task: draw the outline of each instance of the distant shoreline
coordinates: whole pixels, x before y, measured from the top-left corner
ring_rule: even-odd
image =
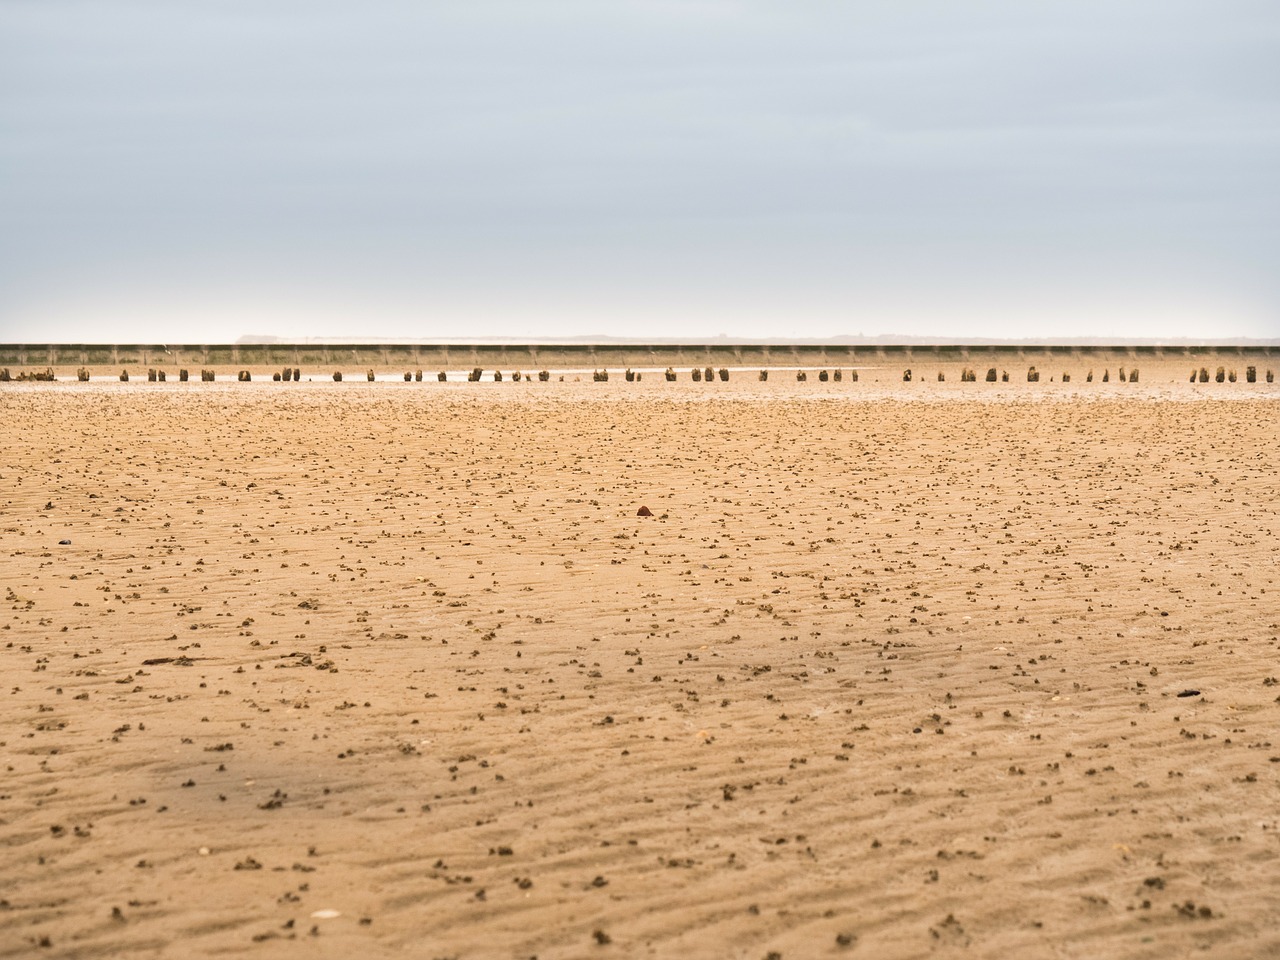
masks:
[[[1280,346],[1223,345],[959,345],[705,344],[480,344],[373,344],[311,345],[289,344],[143,345],[0,345],[0,380],[117,381],[287,380],[364,382],[411,381],[630,380],[806,380],[857,383],[931,382],[1080,383],[1127,381],[1134,383],[1271,383],[1280,366]]]

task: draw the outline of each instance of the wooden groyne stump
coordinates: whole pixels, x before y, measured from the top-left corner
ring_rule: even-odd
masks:
[[[766,382],[768,379],[768,370],[764,369],[759,370],[758,381],[761,382]]]
[[[842,370],[838,369],[835,369],[832,374],[832,378],[834,382],[842,382],[843,378]]]
[[[375,374],[373,369],[368,369],[366,374],[368,382],[374,382],[375,378]]]
[[[0,368],[0,382],[10,382],[12,378],[9,368],[5,367],[6,368]]]
[[[1039,382],[1039,373],[1035,367],[1031,366],[1028,370],[1027,375],[1027,382]]]
[[[550,380],[550,372],[545,369],[539,371],[538,378],[540,382],[546,382]]]
[[[212,369],[201,369],[201,382],[215,382],[215,371]]]
[[[1007,383],[1009,382],[1009,373],[1005,370],[1001,370],[1001,381]]]
[[[251,382],[251,374],[249,370],[241,370],[238,374],[238,382]]]
[[[635,374],[631,368],[627,368],[624,373],[624,378],[626,382],[634,382],[635,378]]]
[[[447,381],[447,375],[445,371],[439,371],[437,375],[437,381],[442,383]]]
[[[512,376],[513,382],[519,382],[523,379],[525,379],[521,371],[515,371]]]
[[[412,374],[410,371],[406,371],[403,376],[404,382],[412,382]]]
[[[1133,368],[1130,372],[1128,382],[1133,383],[1139,382],[1139,373],[1137,368]]]
[[[988,369],[985,379],[989,383],[997,381],[997,369],[994,367]]]
[[[1228,381],[1232,383],[1237,382],[1237,377],[1235,369],[1230,369],[1228,376]]]
[[[423,378],[423,372],[420,368],[414,371],[414,378],[415,382],[421,382]]]
[[[1064,372],[1062,375],[1062,383],[1069,383],[1071,379],[1070,373]]]
[[[909,369],[904,370],[902,378],[903,382],[911,382],[913,377],[912,370],[908,368]]]
[[[334,382],[342,382],[343,376],[341,371],[335,371],[333,374],[333,378]]]
[[[179,382],[188,382],[189,378],[189,371],[185,368],[180,368],[179,373]]]
[[[158,382],[166,382],[166,372],[162,369],[157,371]]]
[[[1246,368],[1246,383],[1255,383],[1257,379],[1257,374],[1256,367],[1251,365]]]
[[[287,367],[283,369],[280,378],[282,382],[289,382],[293,380],[294,376],[294,369]]]
[[[852,370],[850,378],[852,382],[858,382],[859,378],[858,370]]]
[[[939,371],[937,375],[937,382],[945,382],[945,374],[943,371]]]
[[[282,374],[279,372],[273,372],[272,377],[273,382],[282,382]]]
[[[818,380],[821,382],[827,382],[829,379],[829,375],[826,369],[819,371],[818,376]]]
[[[1119,378],[1120,382],[1127,382],[1127,376],[1125,368],[1122,366],[1119,370]]]
[[[494,382],[503,382],[503,376],[500,370],[495,370],[494,375]]]
[[[677,375],[673,368],[668,367],[664,374],[665,380],[668,382],[673,382],[677,380]]]
[[[1102,379],[1103,383],[1109,382],[1110,378],[1109,373],[1109,369],[1104,371]]]
[[[726,368],[719,368],[718,373],[719,378],[721,382],[727,382],[729,379],[729,370]]]
[[[807,381],[807,375],[805,371],[801,370],[796,372],[796,380],[799,382],[803,382]]]
[[[963,368],[961,375],[961,382],[976,382],[976,372],[971,368]]]
[[[1218,383],[1223,383],[1225,379],[1225,367],[1219,366],[1216,371],[1215,376],[1215,381]]]
[[[1269,368],[1266,372],[1265,379],[1268,384],[1274,382],[1274,372]]]
[[[149,368],[147,374],[147,378],[148,382],[157,382],[157,371],[153,368]]]
[[[80,382],[88,382],[90,378],[89,372],[86,368],[82,367],[77,370],[77,380]]]
[[[712,367],[709,366],[704,369],[704,380],[709,383],[713,381],[714,377],[714,371]]]
[[[608,382],[608,374],[607,370],[597,370],[593,372],[593,382]]]
[[[691,371],[691,377],[693,381],[698,382],[702,381],[702,373],[701,369],[697,368],[693,368]]]
[[[126,370],[122,370],[119,378],[121,382],[129,382],[129,375],[127,369]]]
[[[479,382],[482,375],[482,369],[476,366],[468,375],[468,382]]]
[[[21,371],[16,378],[19,382],[33,381],[42,382],[52,382],[57,380],[51,367],[43,371]]]

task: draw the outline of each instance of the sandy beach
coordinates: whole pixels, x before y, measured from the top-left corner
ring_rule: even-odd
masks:
[[[1009,362],[1010,383],[937,382],[935,364],[907,384],[889,367],[840,383],[737,377],[722,385],[680,381],[416,384],[315,382],[3,384],[5,462],[0,465],[0,567],[8,605],[0,640],[0,957],[782,957],[1280,957],[1280,507],[1280,383],[1195,383],[1185,358],[1143,364],[1140,383],[1084,382],[1087,364],[1045,357],[1039,384]]]

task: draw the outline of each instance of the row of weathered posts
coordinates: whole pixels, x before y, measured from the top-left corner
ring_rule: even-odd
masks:
[[[20,371],[15,375],[7,368],[0,368],[0,382],[19,381],[55,381],[53,368],[40,371]],[[708,366],[704,368],[693,367],[689,373],[694,382],[729,381],[729,368],[714,369]],[[271,376],[274,382],[298,382],[302,372],[297,368],[285,368]],[[1212,379],[1218,383],[1238,381],[1236,370],[1218,366]],[[985,374],[985,382],[1010,382],[1009,371],[990,367]],[[817,379],[822,382],[843,380],[843,370],[823,370],[817,372]],[[1118,382],[1138,383],[1139,379],[1138,369],[1118,369]],[[1190,382],[1208,383],[1211,377],[1207,367],[1191,370]],[[147,372],[147,382],[166,382],[167,376],[163,369],[150,368]],[[963,368],[960,382],[977,382],[977,372],[970,368]],[[515,371],[509,376],[513,382],[532,381],[535,375]],[[1245,370],[1245,382],[1256,383],[1258,378],[1257,367],[1250,365]],[[608,370],[594,370],[592,376],[594,382],[606,382],[610,379]],[[479,382],[484,374],[482,368],[475,367],[467,375],[468,382]],[[623,375],[627,382],[640,381],[642,373],[628,368]],[[404,373],[404,382],[424,380],[422,370]],[[214,382],[215,370],[202,368],[200,375],[201,382]],[[1027,382],[1040,382],[1040,372],[1032,365],[1026,374]],[[253,379],[250,370],[239,370],[236,381],[249,382]],[[676,369],[669,367],[664,372],[665,381],[672,382],[678,379]],[[77,372],[77,379],[82,382],[90,381],[88,368],[81,367]],[[911,382],[917,378],[910,368],[903,370],[902,382]],[[551,373],[545,369],[536,373],[536,379],[542,382],[550,381]],[[795,375],[798,382],[808,381],[808,372],[799,369]],[[189,371],[181,368],[177,378],[182,382],[189,381]],[[761,368],[757,377],[761,382],[768,381],[769,371]],[[1274,383],[1274,371],[1267,369],[1264,376],[1267,383]],[[493,374],[494,382],[503,382],[504,374],[496,369]],[[120,382],[129,382],[130,376],[127,369],[120,372]],[[1110,369],[1103,371],[1101,382],[1111,382]],[[334,371],[333,380],[340,383],[343,378],[342,371]],[[375,371],[369,368],[366,375],[369,382],[375,381]],[[436,378],[440,383],[447,380],[446,371],[440,371]],[[1060,378],[1063,383],[1071,382],[1071,375],[1065,371]],[[857,382],[859,378],[857,370],[851,370],[850,381]],[[1094,371],[1088,370],[1085,382],[1094,382]],[[939,371],[936,376],[938,382],[945,382],[945,372]]]
[[[147,372],[147,382],[167,382],[167,372],[162,369],[150,368]],[[215,371],[211,369],[201,369],[201,382],[215,382]],[[89,371],[82,366],[77,372],[77,379],[81,382],[88,382],[90,378]],[[184,368],[179,370],[178,378],[180,382],[188,382],[190,375],[188,370]],[[120,382],[129,382],[130,378],[129,371],[126,369],[121,371],[119,378]],[[241,371],[238,376],[239,381],[250,381],[249,371]],[[278,373],[275,379],[280,379]]]
[[[1214,376],[1214,382],[1221,383],[1227,381],[1233,383],[1237,382],[1237,373],[1235,369],[1227,370],[1222,366],[1218,366]],[[1208,383],[1209,379],[1209,372],[1207,368],[1201,366],[1197,372],[1194,368],[1191,372],[1190,382]],[[1245,376],[1246,382],[1254,384],[1257,380],[1257,371],[1255,366],[1247,366]],[[1265,373],[1265,380],[1269,383],[1274,382],[1274,372],[1268,368]]]

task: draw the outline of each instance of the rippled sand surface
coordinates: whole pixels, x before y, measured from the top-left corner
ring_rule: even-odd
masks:
[[[8,604],[0,639],[0,957],[496,957],[1259,957],[1280,955],[1280,516],[1280,389],[1264,383],[1190,385],[1180,365],[1137,384],[912,382],[864,375],[860,384],[793,381],[494,384],[5,384],[0,566]]]

